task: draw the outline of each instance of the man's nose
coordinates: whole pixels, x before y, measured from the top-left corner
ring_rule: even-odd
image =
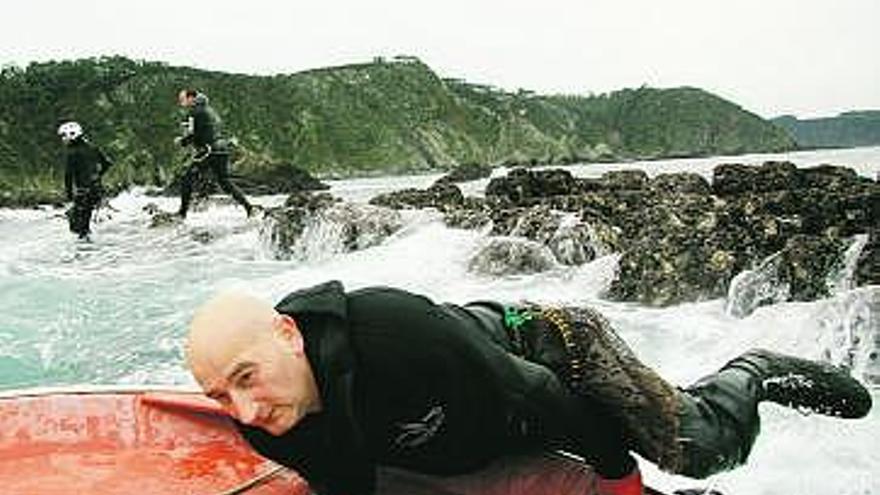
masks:
[[[249,394],[240,392],[231,393],[234,411],[233,413],[237,420],[245,424],[251,424],[256,419],[258,408],[254,401],[250,398]]]

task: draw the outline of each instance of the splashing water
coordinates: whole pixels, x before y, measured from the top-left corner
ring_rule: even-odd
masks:
[[[601,298],[615,275],[618,254],[605,255],[580,266],[554,265],[550,270],[530,275],[487,276],[469,271],[467,266],[486,241],[485,232],[449,229],[438,216],[421,212],[403,215],[401,229],[377,245],[354,252],[319,249],[329,243],[316,233],[310,248],[315,255],[279,261],[261,237],[262,221],[246,218],[238,206],[220,204],[195,212],[183,223],[152,229],[144,206],[153,202],[164,211],[173,211],[178,200],[149,198],[137,190],[112,199],[89,245],[72,239],[60,210],[0,210],[0,385],[1,389],[70,384],[194,384],[183,364],[182,345],[185,325],[194,308],[216,289],[240,288],[275,301],[291,290],[338,278],[350,289],[383,283],[422,293],[440,301],[462,302],[485,298],[589,304],[604,313],[641,358],[676,384],[688,385],[750,347],[764,347],[847,366],[858,376],[873,382],[880,374],[877,353],[880,348],[880,287],[853,288],[842,282],[833,297],[818,301],[751,306],[749,297],[740,297],[739,317],[721,299],[653,309]],[[659,488],[710,487],[729,495],[825,494],[858,495],[880,493],[880,453],[875,446],[880,434],[880,412],[877,407],[865,420],[843,421],[762,404],[763,429],[747,466],[700,481],[660,473],[648,462],[641,463],[646,481]],[[873,178],[880,169],[880,148],[763,156],[751,161],[788,158],[798,164],[833,163],[859,165],[859,172]],[[330,193],[360,203],[373,195],[404,187],[427,187],[435,176],[335,181]],[[640,165],[652,174],[697,169],[725,161],[750,162],[748,157],[666,161]],[[571,167],[578,176],[597,176],[616,165]],[[485,187],[485,180],[462,185],[468,195]],[[257,198],[265,206],[279,205],[283,198]],[[776,301],[776,288],[759,297]]]
[[[742,271],[731,280],[726,301],[726,312],[731,315],[737,317],[747,316],[760,306],[778,303],[788,300],[790,293],[790,288],[788,284],[779,280],[778,274],[782,258],[781,253],[776,253],[763,260],[755,269]]]
[[[827,284],[832,294],[836,294],[854,288],[855,284],[855,275],[858,260],[861,254],[868,242],[869,238],[867,234],[858,234],[853,237],[852,242],[844,254],[840,269],[827,275]]]

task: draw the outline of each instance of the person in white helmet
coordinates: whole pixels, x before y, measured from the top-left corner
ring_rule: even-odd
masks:
[[[74,203],[67,213],[70,231],[78,235],[80,239],[88,239],[91,232],[90,225],[92,213],[103,198],[104,190],[101,180],[106,172],[113,164],[102,151],[91,143],[85,138],[81,124],[74,121],[66,121],[59,126],[57,132],[62,141],[66,146],[65,190],[67,199]]]

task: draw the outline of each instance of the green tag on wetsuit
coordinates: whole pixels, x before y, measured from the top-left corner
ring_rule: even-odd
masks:
[[[532,319],[533,316],[528,310],[520,311],[513,307],[504,307],[504,323],[506,327],[511,329],[516,330],[528,321]]]

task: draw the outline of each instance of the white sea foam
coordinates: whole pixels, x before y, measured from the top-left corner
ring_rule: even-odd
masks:
[[[406,213],[403,228],[380,244],[361,251],[288,261],[275,260],[259,238],[259,221],[246,218],[240,206],[224,203],[191,214],[183,224],[149,229],[150,217],[143,209],[149,202],[168,212],[177,208],[177,198],[153,198],[135,190],[113,199],[106,217],[96,225],[93,244],[74,241],[59,210],[0,210],[0,388],[77,383],[172,384],[193,383],[182,363],[183,329],[191,312],[211,291],[235,286],[275,300],[291,290],[335,278],[354,288],[382,283],[423,293],[439,301],[464,302],[476,299],[516,300],[592,304],[604,313],[640,356],[674,382],[685,385],[710,372],[740,352],[758,346],[844,364],[846,358],[857,374],[869,369],[867,353],[880,335],[873,291],[842,286],[832,299],[807,303],[784,303],[758,307],[743,317],[729,316],[721,299],[659,309],[608,301],[601,296],[615,275],[617,256],[611,254],[579,267],[560,266],[541,274],[497,278],[469,273],[467,263],[485,241],[485,232],[450,229],[432,212]],[[663,489],[710,485],[729,495],[764,494],[866,495],[880,492],[880,452],[875,447],[880,434],[880,412],[877,407],[865,421],[843,421],[814,415],[808,416],[774,405],[762,405],[763,428],[748,465],[703,482],[667,475],[642,462],[646,480]],[[875,177],[880,169],[880,147],[791,154],[577,166],[571,168],[578,176],[599,176],[607,170],[644,167],[652,174],[693,170],[705,175],[721,162],[759,163],[771,159],[789,159],[802,166],[829,163],[853,166],[864,176]],[[349,200],[364,201],[376,194],[406,187],[428,187],[439,175],[333,181],[331,193]],[[482,190],[488,179],[463,184],[467,193]],[[267,206],[280,204],[283,197],[257,199]]]

